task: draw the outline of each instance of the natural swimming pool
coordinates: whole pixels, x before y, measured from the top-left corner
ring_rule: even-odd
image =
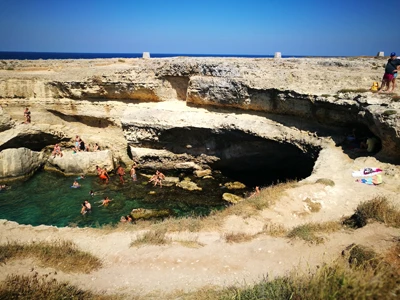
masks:
[[[121,216],[129,214],[133,208],[158,209],[169,209],[175,217],[190,216],[202,216],[207,215],[213,210],[223,209],[228,203],[222,200],[223,192],[228,192],[243,196],[247,190],[231,191],[221,188],[220,183],[229,182],[229,178],[216,174],[214,179],[191,178],[198,186],[202,187],[203,191],[190,191],[174,186],[155,187],[147,182],[148,178],[138,175],[138,182],[132,182],[127,175],[125,184],[119,183],[118,176],[112,176],[108,184],[102,183],[97,176],[89,176],[84,179],[78,180],[82,187],[75,189],[70,187],[77,176],[67,176],[52,172],[40,171],[30,178],[10,183],[10,189],[0,192],[0,219],[5,219],[23,224],[42,225],[92,227],[119,222]],[[92,212],[84,215],[80,215],[81,203],[87,199],[92,205]],[[114,200],[106,207],[99,207],[101,201],[106,196]],[[93,198],[89,194],[91,190],[95,191]]]

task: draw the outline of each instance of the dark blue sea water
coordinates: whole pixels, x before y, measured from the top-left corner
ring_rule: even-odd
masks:
[[[52,52],[10,52],[0,51],[0,59],[36,60],[39,59],[85,59],[108,58],[141,58],[143,54],[141,53],[74,53]],[[176,57],[180,56],[193,57],[230,57],[253,58],[271,58],[275,55],[264,55],[222,54],[176,54],[154,53],[150,53],[151,58],[157,58]],[[282,55],[283,58],[294,57],[305,57],[307,56],[291,55]]]

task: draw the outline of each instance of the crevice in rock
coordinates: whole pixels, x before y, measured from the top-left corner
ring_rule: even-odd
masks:
[[[172,76],[167,76],[163,78],[168,81],[171,85],[174,90],[175,90],[177,95],[177,99],[182,100],[186,100],[187,91],[188,89],[189,79],[188,77]]]
[[[64,114],[58,111],[54,110],[47,110],[52,113],[56,116],[62,119],[67,122],[79,122],[91,127],[104,128],[115,125],[112,121],[102,118],[98,118],[90,116],[75,115],[73,116]]]
[[[0,146],[0,151],[10,148],[18,148],[22,147],[27,148],[33,151],[40,151],[46,147],[52,145],[56,143],[65,142],[71,140],[68,138],[60,138],[59,136],[46,133],[41,133],[39,134],[21,134],[11,139],[5,143]]]

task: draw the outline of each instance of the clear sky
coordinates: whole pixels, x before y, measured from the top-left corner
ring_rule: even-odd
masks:
[[[276,52],[280,52],[284,55],[306,55],[337,56],[376,55],[378,51],[384,51],[387,56],[392,50],[400,54],[400,0],[336,0],[239,0],[174,0],[0,0],[0,51],[72,52],[119,53],[140,53],[146,51],[153,53],[196,54],[231,54],[272,55]]]

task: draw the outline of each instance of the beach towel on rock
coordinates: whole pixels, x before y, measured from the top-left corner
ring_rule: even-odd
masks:
[[[352,174],[353,177],[368,177],[376,175],[382,173],[380,172],[384,171],[378,168],[374,168],[368,167],[369,168],[364,168],[357,171],[353,171]]]
[[[359,179],[358,179],[355,181],[369,185],[379,185],[383,183],[382,175],[378,174],[379,175],[375,175],[372,177],[365,178]]]

